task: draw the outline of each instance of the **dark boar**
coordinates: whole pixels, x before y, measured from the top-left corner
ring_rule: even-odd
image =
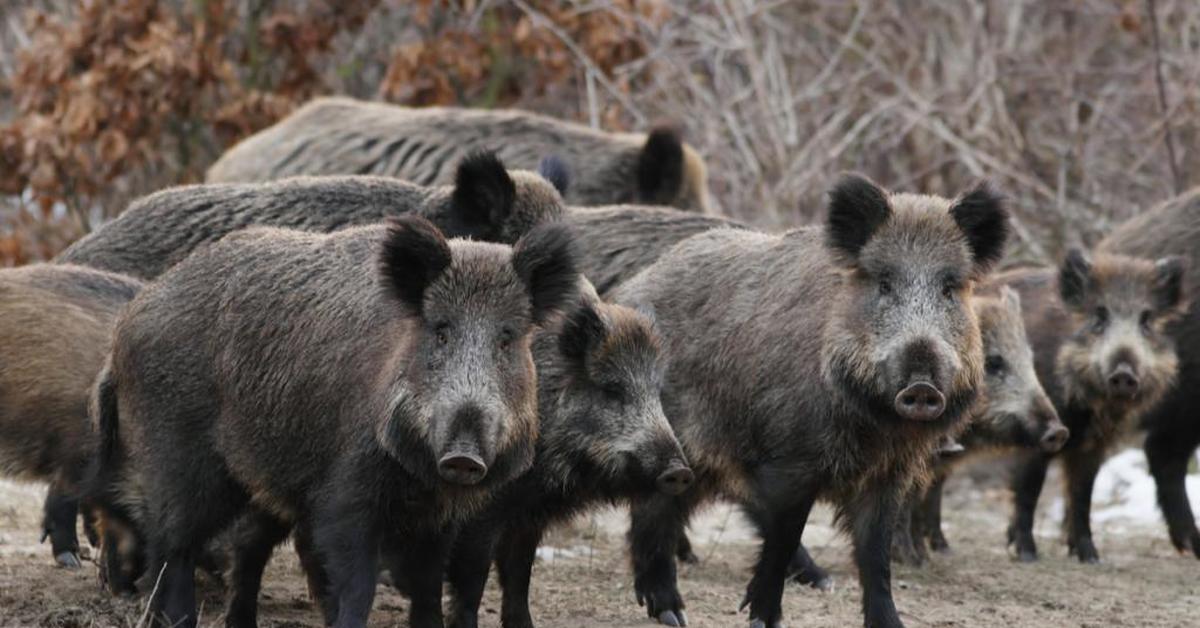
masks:
[[[187,258],[140,294],[117,323],[111,362],[97,382],[94,403],[102,441],[94,491],[103,529],[132,530],[144,544],[149,573],[159,578],[150,610],[169,625],[196,624],[192,565],[202,544],[242,514],[263,522],[249,546],[268,552],[296,525],[298,542],[324,580],[325,618],[336,626],[364,625],[373,600],[378,545],[398,537],[418,548],[431,576],[421,580],[410,612],[413,626],[441,625],[442,528],[473,514],[491,493],[530,467],[537,428],[535,375],[530,349],[531,331],[575,292],[576,275],[566,229],[553,225],[537,228],[514,246],[447,240],[425,219],[405,216],[388,224],[319,235],[263,228],[237,233]],[[253,624],[253,605],[242,603],[226,616],[231,623]],[[262,576],[244,571],[233,575],[235,590]]]
[[[1178,369],[1173,340],[1163,329],[1183,312],[1183,265],[1177,257],[1155,261],[1099,253],[1090,261],[1081,250],[1070,250],[1057,272],[1051,268],[1012,271],[993,278],[997,285],[1009,285],[1021,293],[1026,327],[1034,351],[1037,374],[1071,435],[1060,453],[1032,452],[1022,455],[1014,475],[1015,513],[1007,535],[1021,561],[1037,560],[1037,551],[1032,532],[1035,509],[1050,461],[1061,454],[1065,470],[1068,508],[1066,528],[1069,552],[1088,564],[1100,560],[1090,530],[1091,495],[1095,478],[1112,444],[1169,390]]]
[[[1192,455],[1200,443],[1200,422],[1195,417],[1200,404],[1200,300],[1194,297],[1200,290],[1200,273],[1195,272],[1200,248],[1200,187],[1182,196],[1146,211],[1116,228],[1098,247],[1100,251],[1150,258],[1162,255],[1181,256],[1188,264],[1183,289],[1189,300],[1186,313],[1165,329],[1174,340],[1178,356],[1177,385],[1167,392],[1163,399],[1142,417],[1141,424],[1147,433],[1144,447],[1150,470],[1156,482],[1158,502],[1167,524],[1170,538],[1176,549],[1200,558],[1200,537],[1185,487],[1185,478]]]
[[[0,472],[18,479],[49,482],[43,525],[43,540],[49,537],[55,560],[64,567],[80,567],[76,520],[81,482],[96,449],[87,418],[88,389],[103,365],[117,313],[140,289],[141,283],[131,278],[77,266],[42,264],[0,271],[0,346],[4,346],[4,357],[0,362]]]
[[[492,559],[496,561],[503,594],[502,624],[507,628],[532,627],[528,604],[529,581],[537,547],[546,529],[600,503],[620,502],[661,491],[674,496],[687,489],[693,478],[660,404],[663,373],[657,338],[647,317],[628,308],[606,304],[592,295],[569,316],[536,336],[533,350],[538,372],[540,430],[533,469],[506,487],[492,505],[460,532],[448,565],[448,576],[455,594],[455,627],[476,627],[478,610]]]
[[[580,270],[594,285],[600,295],[606,295],[618,285],[631,278],[676,244],[692,236],[719,227],[748,228],[742,224],[728,219],[682,211],[670,208],[640,205],[616,205],[594,208],[568,208],[563,219],[578,237]]]
[[[955,467],[987,453],[1023,448],[1039,449],[1052,453],[1060,449],[1070,434],[1059,418],[1036,373],[1032,352],[1024,325],[1020,297],[1010,288],[1002,286],[997,294],[984,296],[977,293],[973,305],[979,322],[984,354],[984,396],[971,418],[966,431],[956,439],[958,446],[950,456],[941,451],[935,464],[933,484],[928,487],[917,487],[902,509],[893,550],[894,557],[902,562],[921,565],[927,557],[926,545],[938,552],[949,551],[949,546],[941,528],[941,498],[944,482]]]
[[[425,187],[383,177],[337,177],[299,178],[265,184],[190,185],[162,191],[138,200],[114,220],[72,245],[57,257],[56,261],[84,265],[152,280],[199,247],[237,230],[252,226],[270,226],[321,232],[381,222],[389,216],[416,213],[430,220],[449,237],[463,237],[510,244],[537,224],[558,219],[562,213],[562,200],[556,189],[538,174],[520,171],[509,172],[491,153],[473,153],[458,165],[453,186]]]
[[[671,129],[659,127],[648,134],[602,132],[580,125],[520,110],[486,110],[443,107],[412,108],[340,98],[318,98],[267,129],[245,139],[225,153],[206,173],[209,182],[257,182],[297,175],[333,175],[370,174],[396,177],[427,185],[451,182],[450,166],[470,150],[490,149],[514,167],[533,169],[543,156],[554,154],[564,161],[571,172],[572,183],[565,196],[570,205],[633,203],[674,206],[691,211],[708,212],[707,172],[702,158]]]
[[[697,478],[694,490],[674,498],[650,498],[634,506],[631,535],[636,595],[661,622],[679,624],[683,604],[676,587],[674,557],[682,524],[698,501],[723,494],[739,500],[763,536],[763,547],[745,598],[753,626],[780,626],[782,588],[811,506],[819,497],[834,502],[844,527],[851,535],[864,593],[863,608],[868,626],[901,626],[890,591],[890,540],[897,503],[916,479],[926,473],[927,460],[942,437],[962,428],[984,374],[978,324],[971,307],[973,285],[1001,255],[1007,228],[1007,212],[992,191],[982,185],[956,200],[908,194],[888,194],[864,178],[849,175],[832,188],[825,230],[800,230],[777,236],[721,228],[687,239],[613,294],[614,301],[646,308],[655,319],[668,365],[663,405]]]

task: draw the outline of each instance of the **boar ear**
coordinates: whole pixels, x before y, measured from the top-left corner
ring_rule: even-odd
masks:
[[[959,198],[949,210],[952,217],[966,236],[971,252],[976,271],[980,273],[986,272],[1002,257],[1009,230],[1008,211],[1002,198],[988,182],[981,182]]]
[[[565,197],[569,188],[570,178],[570,171],[568,166],[562,159],[555,155],[551,155],[542,158],[539,163],[537,169],[537,173],[554,187],[560,195]]]
[[[504,165],[496,155],[489,151],[474,151],[466,156],[458,165],[451,202],[454,209],[465,222],[474,225],[487,225],[494,228],[503,223],[511,213],[516,199],[516,186]]]
[[[1172,309],[1180,305],[1183,299],[1183,278],[1186,268],[1184,258],[1173,256],[1159,259],[1155,263],[1155,279],[1153,287],[1153,293],[1156,307],[1160,310]]]
[[[1058,279],[1060,295],[1064,303],[1070,306],[1079,307],[1083,305],[1091,279],[1091,263],[1087,258],[1082,250],[1073,247],[1067,253],[1059,269]]]
[[[386,286],[402,301],[419,314],[422,310],[423,297],[426,289],[451,263],[452,259],[450,247],[443,235],[430,221],[415,215],[407,215],[389,219],[385,238],[380,256],[380,270]]]
[[[874,234],[893,214],[885,192],[877,185],[864,176],[852,173],[842,175],[829,193],[826,233],[827,246],[853,264],[861,250]]]
[[[638,201],[661,205],[670,203],[677,196],[682,185],[684,166],[684,151],[678,131],[665,127],[659,127],[650,132],[638,158],[637,171]]]
[[[541,324],[555,312],[561,310],[564,305],[578,293],[579,278],[576,264],[575,243],[572,233],[566,226],[559,224],[546,224],[534,228],[514,245],[512,263],[515,271],[527,288],[531,299],[532,313],[535,323]]]
[[[1019,293],[1009,286],[1005,285],[1000,288],[1001,303],[1011,312],[1021,314],[1021,299]]]
[[[588,298],[582,298],[564,321],[559,338],[559,348],[564,357],[575,362],[583,363],[591,349],[603,341],[607,334],[607,330],[604,323],[594,305]]]

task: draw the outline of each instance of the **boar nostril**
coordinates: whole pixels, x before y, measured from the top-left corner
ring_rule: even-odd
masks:
[[[669,495],[679,495],[688,489],[691,485],[694,479],[693,471],[686,467],[675,466],[668,469],[658,476],[657,481],[658,489],[662,492]]]
[[[1109,375],[1108,380],[1109,391],[1116,397],[1131,398],[1138,392],[1140,382],[1133,370],[1128,364],[1122,363]]]
[[[898,393],[894,401],[895,410],[904,418],[911,420],[924,421],[934,420],[941,416],[945,408],[945,397],[931,383],[919,382],[910,385]]]
[[[1049,452],[1057,452],[1064,446],[1069,437],[1069,430],[1063,426],[1056,426],[1048,431],[1041,440],[1041,446],[1044,451]]]
[[[475,484],[484,478],[487,472],[487,465],[476,455],[465,453],[448,453],[441,458],[438,464],[439,475],[446,481],[458,484],[469,485]]]

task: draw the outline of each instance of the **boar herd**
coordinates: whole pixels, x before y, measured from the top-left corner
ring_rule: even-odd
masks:
[[[1091,493],[1100,466],[1121,438],[1140,427],[1173,546],[1200,559],[1200,536],[1183,484],[1188,462],[1199,443],[1200,317],[1188,297],[1199,288],[1188,266],[1200,241],[1200,192],[1184,195],[1119,226],[1092,251],[1070,250],[1058,267],[995,271],[1002,262],[1010,223],[1003,195],[984,182],[952,198],[888,191],[860,175],[845,175],[829,189],[824,224],[772,234],[712,214],[703,159],[671,129],[614,135],[526,112],[399,107],[332,97],[315,101],[228,151],[208,172],[208,182],[149,194],[46,264],[0,271],[0,330],[9,356],[0,362],[0,468],[7,476],[48,482],[43,531],[60,566],[80,568],[79,519],[111,593],[145,593],[152,620],[167,627],[197,624],[196,570],[223,571],[229,588],[226,625],[254,627],[264,570],[275,548],[291,537],[317,610],[329,626],[363,626],[381,577],[411,599],[410,625],[474,627],[493,562],[503,594],[501,620],[507,628],[534,626],[528,599],[536,550],[546,530],[600,504],[628,504],[635,599],[662,625],[688,625],[677,562],[696,560],[684,529],[696,508],[717,498],[739,503],[763,540],[742,603],[752,628],[781,627],[784,586],[790,578],[825,590],[833,581],[800,542],[813,505],[828,502],[852,545],[867,627],[902,627],[891,587],[891,561],[919,564],[949,545],[941,529],[941,489],[951,470],[973,456],[1000,450],[1013,458],[1014,511],[1007,539],[1019,561],[1037,560],[1033,516],[1050,462],[1060,457],[1066,475],[1068,551],[1086,563],[1100,560],[1090,526]]]

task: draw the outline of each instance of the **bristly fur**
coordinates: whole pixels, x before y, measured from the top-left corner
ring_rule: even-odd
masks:
[[[985,272],[1001,259],[1009,231],[1008,212],[1001,194],[989,183],[983,180],[956,201],[949,211],[966,236],[973,255],[977,273]]]
[[[638,158],[637,171],[638,186],[644,200],[657,204],[666,204],[673,200],[683,181],[684,153],[681,139],[677,130],[667,127],[653,129],[648,136],[643,150]]]
[[[478,222],[500,221],[511,212],[516,199],[516,186],[500,159],[491,151],[474,151],[463,159],[456,170],[453,203],[465,215],[474,216]]]
[[[553,185],[560,195],[565,197],[568,193],[570,182],[570,170],[566,163],[561,158],[556,155],[549,155],[541,159],[538,165],[537,173]]]
[[[404,216],[388,220],[388,232],[380,254],[380,270],[386,284],[398,298],[418,313],[422,313],[422,303],[425,290],[450,264],[452,260],[450,247],[441,232],[429,220],[416,216]]]
[[[870,238],[893,214],[885,192],[868,178],[858,174],[849,173],[841,176],[829,193],[827,241],[831,248],[845,257],[845,261],[852,262]]]
[[[1082,250],[1072,247],[1067,253],[1058,271],[1058,280],[1060,296],[1065,304],[1070,307],[1077,307],[1082,303],[1087,291],[1087,287],[1090,280],[1091,264]]]
[[[512,264],[518,275],[529,289],[532,303],[535,323],[542,324],[548,315],[564,306],[571,297],[576,294],[578,282],[576,244],[572,231],[564,225],[548,224],[534,229],[514,246]]]

